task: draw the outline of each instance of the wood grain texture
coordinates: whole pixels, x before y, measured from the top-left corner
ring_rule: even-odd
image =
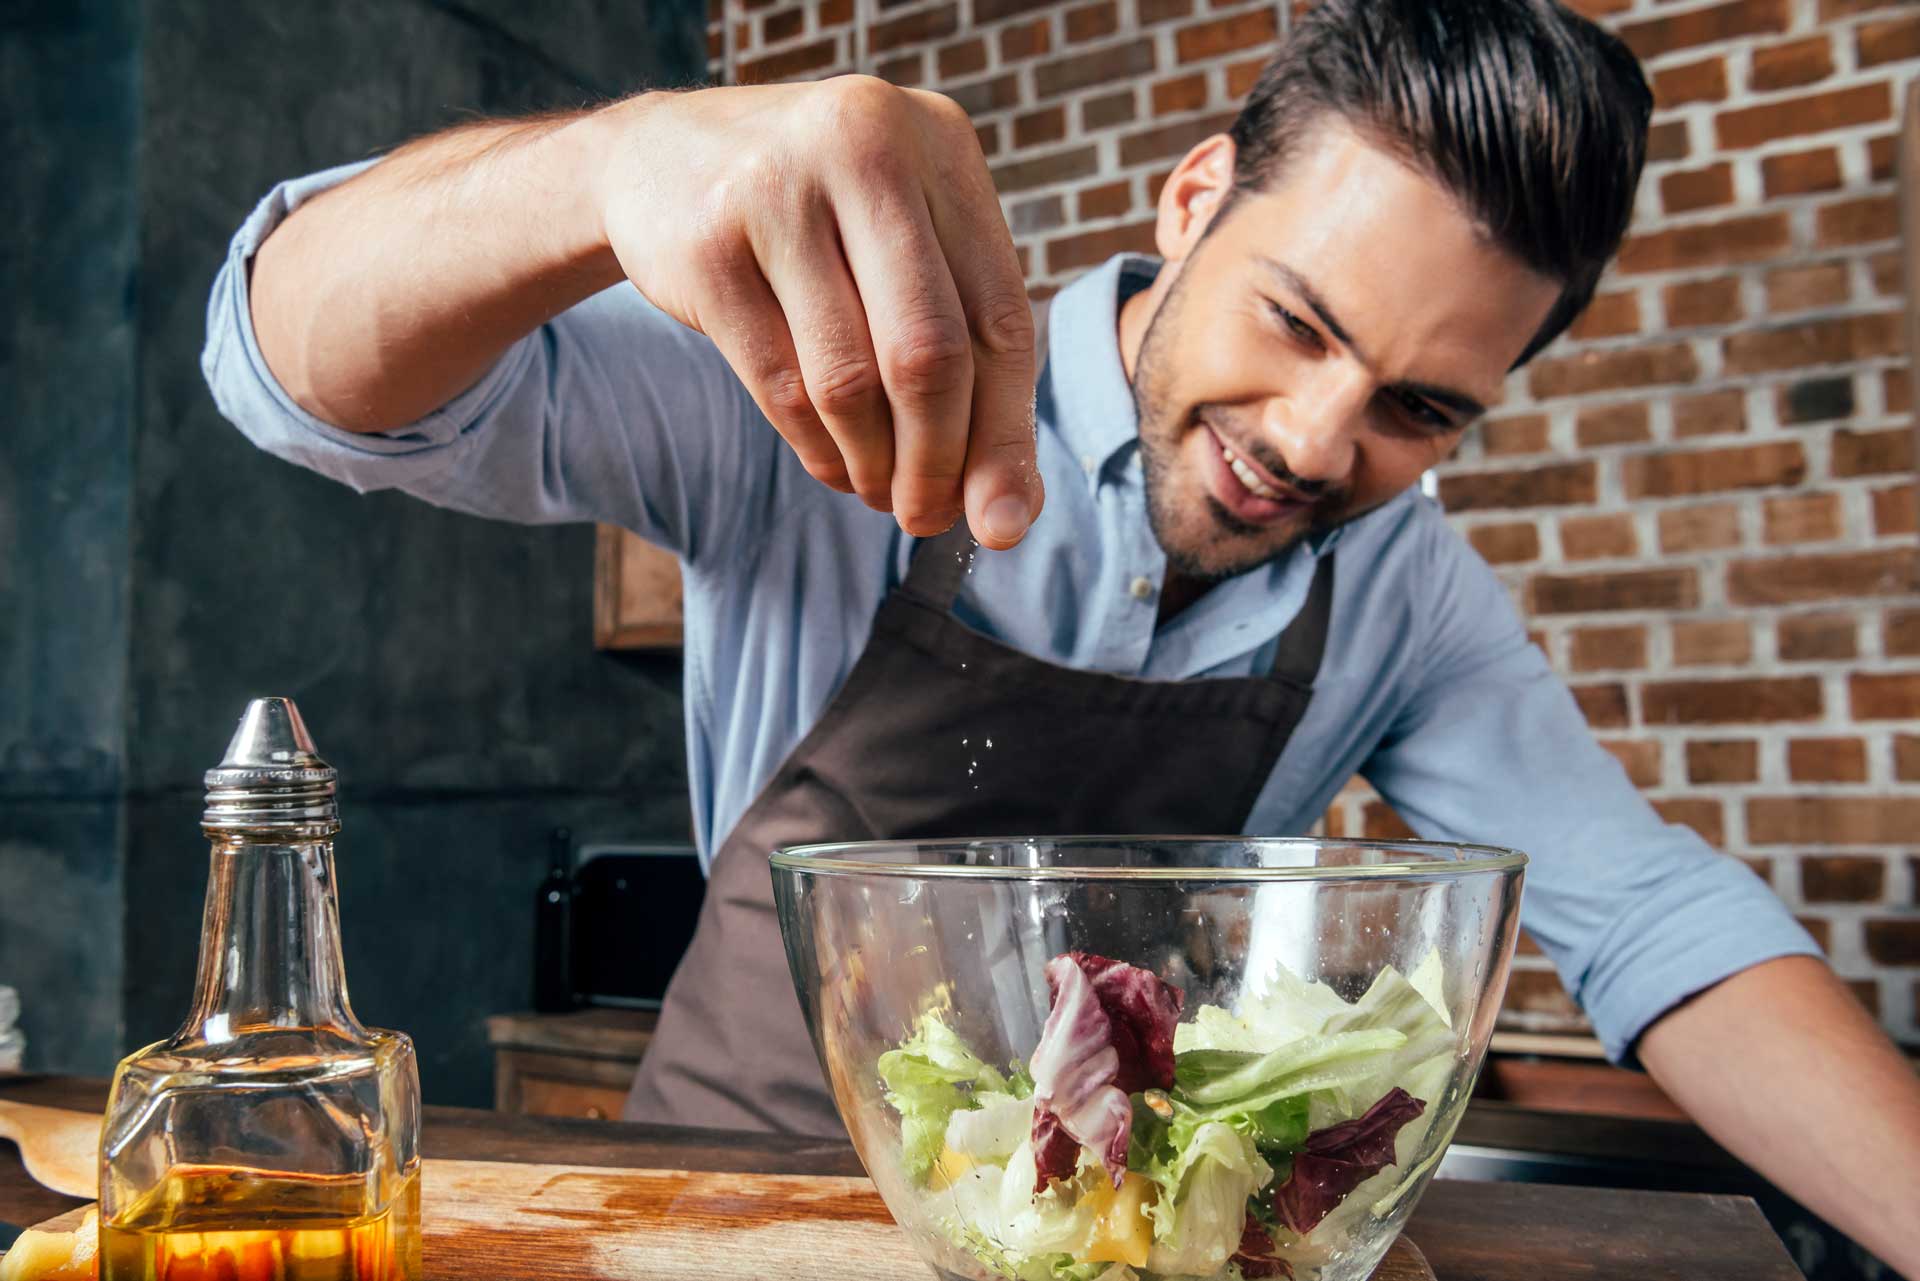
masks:
[[[930,1270],[895,1223],[870,1181],[852,1178],[764,1175],[428,1160],[422,1178],[427,1281],[609,1281],[618,1277],[666,1281],[759,1281],[764,1278],[806,1277],[818,1281],[873,1281],[877,1278],[929,1276]],[[1374,1274],[1375,1281],[1435,1281],[1418,1250],[1402,1240]],[[84,1212],[78,1209],[40,1226],[48,1230],[73,1231]]]
[[[672,554],[648,543],[629,531],[606,524],[598,527],[595,564],[595,646],[600,649],[668,649],[680,647],[683,638],[682,583],[678,561]]]

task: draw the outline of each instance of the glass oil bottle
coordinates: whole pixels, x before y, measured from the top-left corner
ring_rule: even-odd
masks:
[[[295,705],[282,697],[251,702],[221,764],[208,772],[203,828],[213,846],[193,1009],[178,1032],[119,1064],[102,1135],[100,1281],[420,1281],[419,1089],[414,1050],[406,1035],[361,1026],[349,1006],[342,965],[332,842],[339,828],[334,771],[318,755]]]

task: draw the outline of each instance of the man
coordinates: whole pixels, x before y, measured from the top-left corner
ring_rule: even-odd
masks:
[[[1052,306],[1035,410],[1035,335],[1011,243],[967,118],[945,99],[856,77],[806,85],[647,95],[579,115],[468,127],[275,190],[241,231],[213,294],[205,370],[225,413],[262,446],[361,488],[398,487],[443,506],[519,521],[612,521],[674,550],[685,564],[689,733],[695,814],[713,878],[697,940],[675,982],[629,1114],[738,1127],[838,1131],[785,977],[763,859],[768,848],[812,839],[1083,830],[1301,832],[1358,769],[1424,834],[1529,850],[1528,922],[1616,1057],[1636,1057],[1713,1135],[1895,1264],[1920,1275],[1920,1085],[1776,900],[1739,865],[1657,818],[1595,742],[1488,571],[1411,489],[1525,362],[1579,314],[1624,233],[1644,155],[1650,96],[1632,57],[1599,29],[1543,0],[1325,0],[1288,39],[1231,130],[1188,153],[1158,198],[1158,259],[1118,258],[1071,285]],[[990,725],[998,743],[977,795],[948,756],[961,724]]]

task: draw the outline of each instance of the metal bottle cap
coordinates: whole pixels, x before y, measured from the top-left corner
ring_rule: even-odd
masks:
[[[220,765],[205,772],[207,795],[202,827],[211,830],[296,830],[309,833],[317,826],[337,830],[336,771],[318,756],[312,739],[293,700],[282,697],[254,698],[244,713]]]

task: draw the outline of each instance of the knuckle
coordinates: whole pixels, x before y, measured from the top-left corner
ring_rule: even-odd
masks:
[[[886,358],[887,385],[909,395],[947,392],[969,380],[971,371],[971,344],[965,328],[957,323],[939,320],[918,322],[908,327],[890,347]]]
[[[798,371],[790,367],[783,366],[763,372],[759,380],[763,397],[778,421],[804,420],[812,416],[814,407],[803,377]]]
[[[863,358],[841,358],[827,362],[810,375],[809,384],[813,403],[824,415],[844,414],[858,411],[872,404],[880,395],[881,381],[879,371],[871,360]]]
[[[973,333],[983,350],[995,356],[1011,356],[1032,355],[1035,342],[1035,326],[1031,305],[1024,293],[1016,294],[996,292],[981,301],[972,318]]]

